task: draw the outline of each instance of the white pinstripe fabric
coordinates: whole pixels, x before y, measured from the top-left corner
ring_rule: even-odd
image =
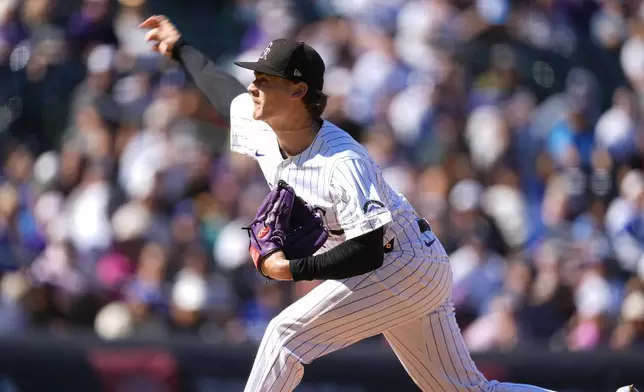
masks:
[[[383,332],[389,328],[414,320],[443,303],[451,288],[451,270],[448,263],[438,261],[425,263],[425,276],[432,278],[429,285],[417,275],[409,274],[402,280],[390,270],[404,266],[410,261],[401,259],[382,270],[341,281],[326,281],[286,309],[270,323],[261,345],[245,391],[273,391],[292,390],[289,374],[293,372],[302,372],[303,363],[309,363],[319,357],[363,339]],[[398,290],[411,294],[406,297],[395,295]],[[397,290],[386,290],[389,285]]]
[[[257,160],[271,188],[281,179],[289,183],[304,200],[326,211],[325,220],[328,227],[335,233],[320,251],[326,251],[344,241],[380,227],[386,227],[383,245],[393,240],[394,250],[386,255],[383,266],[376,271],[341,281],[326,281],[282,312],[269,324],[259,348],[245,391],[250,392],[291,392],[301,381],[306,363],[368,337],[383,333],[407,371],[423,391],[547,391],[536,387],[488,382],[474,365],[462,339],[449,300],[452,284],[452,273],[445,250],[431,231],[421,233],[417,221],[419,217],[405,198],[391,189],[384,180],[381,172],[362,146],[335,125],[325,121],[311,146],[298,156],[284,160],[280,153],[275,135],[267,124],[252,120],[253,103],[248,94],[236,98],[231,106],[231,150],[253,157]]]
[[[384,332],[385,337],[410,376],[422,391],[452,392],[553,392],[546,389],[530,385],[489,381],[477,369],[469,354],[455,318],[454,309],[449,300],[433,312],[411,322]]]

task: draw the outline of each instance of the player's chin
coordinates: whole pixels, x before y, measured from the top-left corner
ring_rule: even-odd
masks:
[[[253,112],[253,118],[256,120],[260,120],[260,121],[264,119],[264,115],[263,111],[261,107],[257,105],[255,105]]]
[[[269,122],[274,116],[271,115],[271,114],[264,110],[260,108],[261,109],[256,109],[253,113],[253,118],[258,121]]]

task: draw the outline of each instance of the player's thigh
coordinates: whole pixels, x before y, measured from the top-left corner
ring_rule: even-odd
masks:
[[[406,324],[395,327],[383,333],[388,342],[406,369],[423,390],[442,391],[486,391],[488,381],[477,369],[466,346],[455,318],[454,309],[451,303],[446,303],[431,313]]]
[[[397,279],[395,284],[391,284],[379,274],[371,273],[341,281],[326,281],[287,308],[271,321],[265,335],[266,343],[274,347],[285,347],[299,357],[302,362],[307,363],[319,357],[363,339],[373,336],[427,313],[438,306],[438,302],[444,301],[445,291],[451,287],[451,271],[446,263],[428,263],[427,272],[434,275],[431,285],[421,281],[413,275],[408,279]],[[414,292],[418,295],[399,295]]]

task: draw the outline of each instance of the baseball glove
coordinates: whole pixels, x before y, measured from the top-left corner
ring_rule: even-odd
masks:
[[[276,188],[269,193],[261,204],[253,221],[249,226],[242,228],[248,231],[250,242],[249,251],[256,268],[261,274],[270,279],[262,271],[262,263],[270,255],[281,250],[285,255],[287,259],[296,259],[312,255],[323,246],[328,237],[328,231],[324,224],[320,211],[314,208],[296,195],[292,187],[280,179]]]

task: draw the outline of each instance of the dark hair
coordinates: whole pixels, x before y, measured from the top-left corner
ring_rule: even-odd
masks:
[[[303,98],[303,102],[310,117],[315,120],[320,119],[326,108],[328,100],[328,96],[321,91],[317,90],[309,90]]]

